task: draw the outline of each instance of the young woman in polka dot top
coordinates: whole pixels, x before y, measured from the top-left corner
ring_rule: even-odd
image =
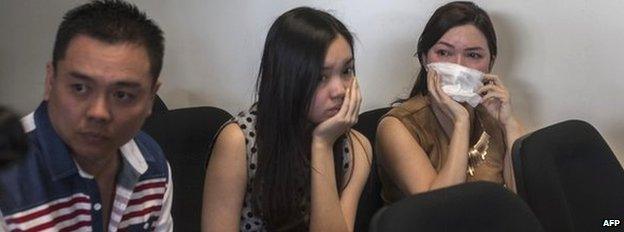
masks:
[[[307,7],[300,7],[289,11],[278,17],[269,30],[266,40],[257,83],[257,102],[246,111],[241,112],[232,122],[224,127],[216,140],[206,173],[203,204],[202,231],[352,231],[359,198],[368,176],[372,157],[370,142],[362,135],[350,127],[356,123],[361,102],[359,87],[355,76],[352,35],[342,23],[328,13]]]

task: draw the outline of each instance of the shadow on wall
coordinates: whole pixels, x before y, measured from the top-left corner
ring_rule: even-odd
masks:
[[[543,120],[538,116],[542,115],[537,111],[535,94],[532,94],[533,90],[531,89],[527,79],[524,79],[522,74],[525,71],[517,69],[519,61],[517,57],[531,57],[527,54],[524,54],[525,50],[521,49],[524,35],[518,33],[521,29],[521,25],[516,24],[514,20],[507,19],[504,14],[499,14],[496,12],[490,12],[490,16],[494,24],[497,36],[498,48],[498,56],[495,63],[493,73],[499,75],[510,92],[514,113],[525,126],[529,130],[531,131],[540,127]]]

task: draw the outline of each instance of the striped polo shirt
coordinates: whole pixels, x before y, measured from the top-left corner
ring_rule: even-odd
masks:
[[[47,105],[44,101],[35,112],[23,118],[22,123],[28,135],[30,144],[28,154],[20,163],[0,172],[0,208],[3,218],[0,231],[104,231],[101,200],[98,186],[93,177],[79,168],[73,159],[67,147],[52,127],[47,112]],[[173,186],[170,169],[162,151],[155,141],[145,133],[139,132],[135,137],[119,149],[122,156],[121,167],[116,180],[116,191],[107,231],[172,231],[173,225],[170,212]]]

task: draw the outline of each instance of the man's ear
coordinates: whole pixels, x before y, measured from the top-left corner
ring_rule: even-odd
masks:
[[[152,114],[152,110],[153,106],[156,96],[157,92],[161,86],[163,84],[159,81],[157,81],[157,82],[153,84],[151,95],[150,105],[148,111],[148,116]]]
[[[152,87],[152,98],[155,98],[157,92],[161,86],[163,84],[159,81],[155,81],[157,82],[153,84],[155,85]]]
[[[51,61],[46,64],[46,71],[44,95],[44,100],[47,101],[49,100],[51,90],[55,80],[55,71],[54,66]]]

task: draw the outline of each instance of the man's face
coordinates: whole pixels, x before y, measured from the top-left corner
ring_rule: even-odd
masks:
[[[154,95],[159,86],[150,75],[150,64],[146,50],[143,46],[132,43],[109,44],[85,35],[78,35],[70,41],[64,58],[58,61],[56,71],[50,62],[47,67],[45,98],[48,102],[48,110],[50,119],[55,130],[76,156],[87,159],[96,159],[116,154],[118,148],[134,137],[142,125],[146,117],[150,115]]]

